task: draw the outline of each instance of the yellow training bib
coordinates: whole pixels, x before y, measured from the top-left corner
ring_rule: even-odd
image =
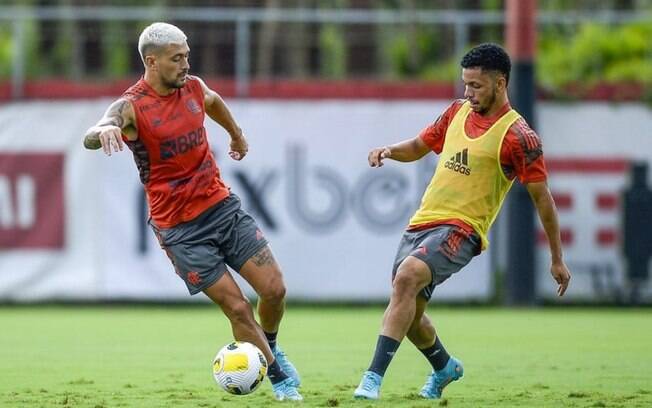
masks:
[[[459,219],[470,225],[481,237],[483,250],[488,247],[488,230],[494,221],[513,182],[505,177],[500,164],[500,151],[504,137],[511,126],[520,116],[515,110],[511,110],[500,118],[490,129],[478,138],[472,139],[466,135],[464,128],[467,117],[471,111],[470,104],[467,100],[455,115],[448,128],[444,144],[435,173],[423,196],[420,207],[408,223],[413,226],[449,219]]]

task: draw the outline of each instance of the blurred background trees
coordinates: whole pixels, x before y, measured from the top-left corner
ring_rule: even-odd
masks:
[[[420,81],[453,82],[459,79],[458,63],[460,51],[453,24],[403,24],[283,22],[271,20],[250,23],[249,73],[253,79],[269,80],[280,79],[307,80],[314,78],[341,80],[361,78],[384,81]],[[620,11],[649,17],[628,22],[581,21],[574,23],[548,21],[540,25],[538,41],[537,76],[540,88],[550,95],[564,97],[601,84],[634,84],[649,90],[652,82],[652,2],[644,0],[582,0],[571,2],[560,0],[540,0],[539,12],[587,13]],[[139,32],[149,21],[35,20],[29,22],[23,27],[26,78],[66,78],[80,80],[102,80],[139,76],[142,68],[136,47]],[[397,10],[407,13],[416,13],[420,10],[436,10],[444,12],[459,10],[500,13],[504,5],[502,0],[220,0],[111,0],[21,0],[12,3],[28,9],[40,6],[142,6],[157,9],[162,20],[171,21],[165,18],[167,8],[189,7],[249,8],[269,11],[281,9],[338,10],[346,9]],[[212,78],[229,78],[235,76],[236,42],[236,21],[212,22],[178,22],[189,36],[192,51],[191,62],[196,73]],[[464,49],[481,42],[503,42],[503,23],[467,24]],[[0,19],[0,82],[10,79],[12,55],[12,23]]]

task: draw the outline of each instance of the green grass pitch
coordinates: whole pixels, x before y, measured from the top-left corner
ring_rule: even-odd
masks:
[[[441,401],[423,401],[416,395],[429,369],[427,362],[407,341],[403,343],[385,378],[379,402],[353,401],[352,393],[371,357],[383,312],[382,308],[294,307],[290,305],[278,340],[303,375],[303,407],[583,407],[652,407],[652,311],[648,309],[502,309],[432,306],[429,311],[448,350],[465,362],[465,377],[448,387]],[[219,348],[231,340],[229,325],[217,307],[207,305],[179,307],[74,307],[0,307],[0,407],[258,407],[275,405],[268,380],[253,395],[241,397],[229,395],[217,388],[211,376],[211,360]]]

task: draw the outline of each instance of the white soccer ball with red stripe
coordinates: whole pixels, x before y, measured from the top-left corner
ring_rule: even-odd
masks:
[[[217,384],[223,389],[231,394],[242,395],[248,394],[256,390],[263,381],[267,372],[268,363],[260,349],[251,343],[235,341],[226,345],[218,352],[213,361],[213,376]]]

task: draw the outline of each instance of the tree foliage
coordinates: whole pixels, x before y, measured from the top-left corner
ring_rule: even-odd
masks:
[[[582,84],[589,87],[601,82],[614,83],[633,82],[652,86],[652,19],[650,22],[624,25],[615,27],[600,24],[588,23],[582,24],[575,35],[569,38],[558,33],[550,32],[543,35],[539,43],[539,52],[537,60],[537,76],[540,84],[546,88],[557,89],[573,84]]]
[[[310,53],[305,62],[316,61],[310,75],[332,79],[346,79],[352,77],[351,64],[354,52],[350,46],[352,42],[373,49],[362,56],[369,59],[369,71],[357,71],[357,77],[364,76],[375,79],[457,82],[460,76],[459,60],[463,51],[461,44],[456,44],[452,25],[381,25],[370,28],[367,33],[351,34],[351,25],[327,23],[319,26],[309,43],[305,42],[300,49],[286,49],[297,45],[291,42],[269,45],[270,52],[283,61],[289,59],[292,63],[282,65],[292,67],[295,60],[288,57],[299,52]],[[600,84],[635,84],[652,90],[652,18],[646,21],[611,25],[586,21],[578,25],[548,24],[540,26],[536,71],[539,86],[550,94],[564,96],[568,87],[588,89]],[[25,61],[26,78],[56,77],[88,79],[91,75],[82,67],[87,60],[96,58],[102,69],[94,74],[106,78],[118,78],[136,75],[141,66],[133,61],[137,56],[133,48],[134,41],[128,39],[146,22],[128,23],[115,21],[98,23],[96,29],[100,31],[99,49],[91,52],[83,43],[85,33],[80,22],[68,21],[46,26],[35,20],[27,20],[24,25],[22,54]],[[14,53],[13,25],[4,23],[0,28],[0,81],[10,78]],[[501,24],[488,25],[467,26],[468,42],[490,41],[501,42],[503,29]],[[425,0],[383,0],[384,7],[407,8],[415,10],[425,7]],[[463,3],[488,10],[501,9],[502,0],[474,0]],[[162,17],[164,7],[177,4],[178,0],[142,0],[140,4],[160,8]],[[563,10],[567,2],[548,0],[541,3],[549,9]],[[320,8],[326,3],[340,7],[348,7],[352,2],[347,0],[322,0]],[[200,28],[188,23],[189,32],[196,32],[195,41],[206,38]],[[282,77],[303,76],[291,71],[280,73]],[[24,7],[34,6],[35,0],[25,0]],[[128,4],[129,0],[113,0],[113,4]],[[229,33],[235,26],[226,24],[223,31]],[[291,25],[285,25],[286,37],[290,35]],[[582,0],[581,4],[588,6],[595,0]],[[439,0],[435,3],[453,5],[448,1]],[[60,0],[64,4],[73,4],[73,0]],[[265,44],[258,42],[251,45],[260,48]],[[234,61],[219,60],[225,65]]]

